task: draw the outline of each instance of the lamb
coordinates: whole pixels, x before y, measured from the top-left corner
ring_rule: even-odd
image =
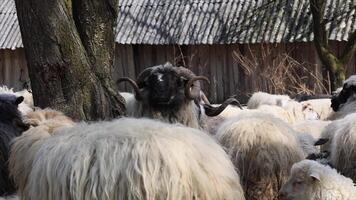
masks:
[[[277,199],[279,190],[281,185],[286,179],[293,163],[300,161],[303,157],[303,153],[296,135],[292,129],[283,121],[269,114],[255,112],[242,114],[234,118],[228,120],[221,125],[217,132],[216,139],[226,150],[232,159],[235,166],[240,172],[242,183],[245,193],[247,199],[270,200]]]
[[[211,200],[220,199],[244,199],[244,195],[239,181],[239,177],[227,155],[221,147],[210,137],[199,130],[174,124],[168,124],[156,120],[146,119],[122,118],[109,122],[99,122],[90,124],[80,123],[73,128],[63,129],[58,133],[45,141],[35,157],[33,166],[24,191],[19,191],[21,199],[59,199],[63,200],[96,199],[107,200],[116,199],[120,200],[133,199],[201,199]]]
[[[10,173],[13,178],[17,184],[19,191],[23,191],[29,175],[32,168],[33,161],[36,154],[46,139],[58,133],[58,131],[67,128],[73,127],[75,124],[71,119],[60,112],[48,108],[37,110],[32,112],[27,115],[24,121],[32,127],[21,135],[13,140],[13,144],[11,150],[9,161]]]
[[[17,97],[14,95],[1,93],[0,96],[0,196],[9,195],[13,194],[16,190],[13,181],[9,178],[8,164],[7,164],[9,157],[10,147],[10,143],[13,139],[21,134],[21,133],[29,128],[26,124],[23,123],[21,115],[17,107],[23,101],[23,97]]]
[[[352,75],[346,80],[344,82],[342,90],[332,98],[331,103],[332,101],[331,106],[332,108],[335,112],[331,114],[328,118],[330,120],[340,119],[344,117],[349,114],[354,113],[356,112],[356,75]]]
[[[228,99],[220,107],[214,107],[209,104],[202,104],[204,97],[202,94],[198,80],[203,80],[209,83],[209,81],[206,77],[200,76],[196,76],[193,72],[186,68],[182,67],[175,67],[169,63],[165,63],[167,64],[150,67],[140,73],[136,81],[126,77],[118,79],[118,83],[125,81],[129,82],[133,86],[135,93],[134,98],[127,99],[128,115],[134,117],[139,118],[144,117],[156,119],[171,123],[180,123],[189,127],[198,128],[203,127],[202,112],[201,106],[204,106],[204,111],[207,116],[215,116],[222,112],[229,104],[238,102],[234,99]]]
[[[313,100],[309,100],[301,102],[301,103],[303,106],[310,105],[313,109],[319,116],[320,120],[326,120],[333,112],[332,108],[331,107],[331,100],[329,99],[311,99]]]
[[[334,169],[333,169],[328,166],[323,165],[315,161],[308,160],[304,160],[293,165],[291,170],[291,174],[288,180],[282,187],[280,191],[280,200],[351,200],[355,199],[356,195],[356,188],[352,180],[341,175]]]

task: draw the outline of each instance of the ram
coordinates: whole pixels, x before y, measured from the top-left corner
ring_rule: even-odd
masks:
[[[211,106],[202,93],[199,81],[200,79],[209,83],[209,80],[203,76],[196,76],[193,72],[186,68],[182,67],[175,67],[169,63],[165,63],[167,64],[150,67],[141,72],[138,76],[136,81],[126,77],[118,79],[118,83],[125,81],[130,83],[134,90],[135,91],[134,98],[126,93],[124,94],[129,116],[138,118],[143,117],[152,118],[171,123],[180,123],[192,128],[201,128],[205,122],[203,115],[211,116],[215,116],[222,112],[229,104],[232,104],[238,102],[233,98],[228,99],[218,107]]]

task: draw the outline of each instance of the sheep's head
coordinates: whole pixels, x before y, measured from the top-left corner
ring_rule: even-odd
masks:
[[[339,110],[340,105],[344,104],[349,98],[351,96],[356,93],[356,75],[352,75],[344,82],[342,90],[337,94],[335,94],[332,98],[331,102],[332,102],[331,106],[332,108],[335,112]]]
[[[178,109],[185,103],[192,101],[196,102],[197,104],[201,102],[202,98],[199,80],[202,80],[210,83],[207,77],[201,76],[196,76],[193,72],[186,68],[182,67],[175,67],[169,63],[164,64],[147,68],[139,74],[137,80],[135,81],[127,77],[118,79],[118,82],[127,81],[132,85],[135,91],[135,96],[136,100],[141,101],[155,110],[161,111],[162,110],[171,110]],[[217,114],[219,112],[214,112],[210,110],[217,111],[219,108],[211,107],[207,107],[209,113]],[[224,104],[225,107],[228,106]]]
[[[308,160],[304,160],[297,163],[292,166],[290,178],[287,181],[282,187],[279,192],[279,199],[284,200],[298,200],[313,199],[316,187],[319,183],[321,179],[320,174],[320,167],[318,167],[318,163],[315,161]]]
[[[0,121],[4,123],[11,123],[20,130],[23,131],[27,130],[29,127],[28,125],[22,122],[22,118],[21,114],[18,109],[18,104],[20,104],[24,99],[22,96],[18,97],[16,95],[10,94],[0,94]]]

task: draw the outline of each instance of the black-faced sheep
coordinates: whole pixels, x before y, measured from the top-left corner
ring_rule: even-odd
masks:
[[[109,122],[102,122],[89,124],[81,123],[72,128],[62,130],[57,134],[47,139],[37,153],[29,179],[24,191],[19,192],[21,199],[51,199],[70,200],[92,199],[109,200],[116,199],[120,200],[133,199],[139,200],[148,199],[168,199],[172,200],[185,199],[197,199],[212,200],[221,199],[228,200],[232,199],[243,200],[244,195],[239,181],[239,177],[227,155],[221,147],[210,137],[199,130],[178,125],[168,124],[154,120],[144,119],[123,118]]]
[[[25,89],[21,91],[15,92],[11,89],[5,86],[0,86],[0,94],[3,94],[14,95],[17,97],[22,97],[24,98],[22,103],[18,104],[18,108],[22,115],[26,115],[29,112],[33,111],[34,107],[32,93]]]
[[[291,170],[291,174],[288,180],[282,187],[280,191],[280,200],[354,200],[356,197],[356,188],[352,180],[341,175],[334,169],[330,168],[329,166],[323,165],[315,161],[305,160],[294,164]]]
[[[356,112],[356,75],[352,75],[344,82],[342,90],[336,95],[332,98],[331,103],[332,101],[331,106],[332,108],[335,112],[331,114],[328,118],[330,120],[340,119],[344,117],[349,114],[354,113]]]
[[[10,144],[13,139],[21,134],[21,133],[29,128],[29,126],[23,123],[21,115],[17,107],[23,101],[23,97],[16,97],[15,95],[7,94],[0,94],[0,196],[13,194],[16,190],[13,182],[9,176],[8,162],[10,150]]]
[[[291,167],[294,163],[300,161],[303,157],[303,153],[296,135],[294,131],[283,121],[269,114],[259,113],[252,113],[242,114],[223,123],[217,132],[216,138],[225,149],[232,159],[235,166],[239,170],[243,187],[245,191],[246,199],[267,200],[273,200],[278,198],[278,192],[281,186],[287,178]]]
[[[171,123],[180,123],[192,128],[201,128],[204,121],[202,118],[202,106],[204,107],[204,111],[207,116],[215,116],[222,112],[227,105],[237,102],[235,99],[229,99],[217,108],[203,102],[209,103],[202,94],[198,80],[210,81],[205,77],[201,76],[196,76],[193,72],[186,68],[182,67],[175,67],[169,63],[165,64],[147,68],[140,73],[136,81],[126,77],[118,80],[119,83],[125,81],[129,82],[133,87],[135,92],[134,99],[126,95],[129,99],[127,99],[128,115],[134,117],[144,117],[156,119]]]

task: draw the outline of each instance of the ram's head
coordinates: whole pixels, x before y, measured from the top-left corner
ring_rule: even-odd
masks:
[[[136,81],[126,77],[118,79],[118,82],[128,81],[133,87],[135,91],[135,96],[136,100],[141,101],[146,105],[157,111],[179,109],[186,103],[193,101],[198,104],[201,102],[202,98],[199,80],[201,80],[210,83],[209,79],[203,76],[196,76],[193,72],[186,68],[182,67],[176,67],[169,63],[164,64],[147,68],[140,73]],[[234,99],[229,99],[219,107],[212,107],[206,100],[204,104],[206,114],[210,116],[218,115],[221,112],[226,108],[228,104],[232,104],[238,102]]]

